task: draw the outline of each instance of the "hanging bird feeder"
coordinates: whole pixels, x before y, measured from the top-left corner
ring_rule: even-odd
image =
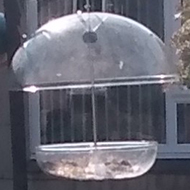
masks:
[[[92,99],[91,103],[93,116],[92,126],[87,126],[93,128],[93,142],[88,142],[59,144],[41,145],[36,148],[36,158],[39,165],[43,171],[49,174],[74,179],[85,180],[92,179],[96,180],[111,179],[119,179],[136,177],[145,173],[151,168],[155,161],[157,153],[157,142],[144,139],[131,141],[114,141],[98,142],[97,137],[96,104],[95,93],[101,89],[107,90],[107,87],[124,85],[122,86],[150,84],[167,84],[176,81],[175,68],[171,66],[166,57],[163,43],[157,36],[144,26],[128,18],[108,13],[79,13],[59,18],[49,22],[36,31],[35,35],[29,40],[18,50],[13,59],[12,67],[22,90],[32,92],[62,89],[89,89]]]

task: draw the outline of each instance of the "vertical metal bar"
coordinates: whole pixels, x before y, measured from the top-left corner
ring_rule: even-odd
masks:
[[[165,103],[165,95],[162,88],[160,87],[161,88],[160,91],[161,107],[160,111],[161,119],[161,143],[164,143],[165,145],[166,141],[166,130],[165,115],[165,106],[166,108]]]
[[[120,120],[119,105],[119,89],[118,88],[120,87],[116,86],[116,121],[117,129],[117,133],[120,134]]]
[[[38,0],[38,11],[37,9],[38,13],[38,26],[40,27],[42,24],[43,19],[42,12],[42,4],[40,0]]]
[[[21,92],[10,91],[9,95],[10,101],[10,113],[11,119],[10,117],[11,123],[11,137],[12,149],[13,169],[13,190],[26,190],[28,189],[27,178],[27,168],[26,147],[26,138],[25,133],[26,135],[25,128],[25,114],[24,107],[25,109],[24,102],[24,92],[20,91]]]
[[[159,0],[161,1],[158,1],[159,6],[158,9],[159,20],[158,25],[158,33],[163,41],[164,39],[164,30],[163,32],[164,28],[163,25],[164,27],[164,18],[163,11],[164,13],[163,8],[164,4],[163,6],[163,0]]]
[[[150,17],[151,19],[149,11],[150,9],[149,0],[146,0],[146,21],[147,27],[150,27]]]
[[[142,119],[142,91],[141,87],[143,86],[139,85],[139,101],[138,99],[139,103],[138,101],[139,107],[139,126],[140,138],[141,138],[143,134]]]
[[[38,4],[37,0],[26,0],[26,18],[27,34],[29,39],[36,30],[37,30],[38,26]]]
[[[85,87],[82,91],[82,138],[85,143],[86,139],[86,118],[85,103],[85,98],[86,92]]]
[[[46,21],[47,23],[47,17],[46,13],[47,9],[46,11],[47,7],[46,9],[44,1],[42,1],[40,6],[39,9],[41,16],[41,25],[43,25]]]
[[[42,17],[42,25],[47,22],[47,4],[46,6],[47,2],[46,4],[43,0],[41,3],[40,11],[41,9]]]
[[[106,12],[106,6],[107,0],[102,0],[102,12]]]
[[[48,18],[48,22],[51,18],[51,5],[49,0],[47,2],[47,10],[48,16],[47,14]]]
[[[95,9],[95,4],[94,0],[91,0],[90,3],[90,10],[93,12]]]
[[[37,93],[29,93],[28,96],[28,102],[29,104],[28,109],[29,115],[28,113],[29,125],[29,132],[30,150],[33,155],[35,154],[35,148],[41,144],[40,120],[40,97],[39,92],[35,92]]]
[[[71,88],[69,91],[69,98],[70,112],[70,120],[71,132],[70,136],[71,134],[71,142],[74,142],[74,109],[73,96],[73,92]]]
[[[117,0],[114,0],[113,6],[115,6],[113,8],[115,13],[118,14],[120,14],[120,8],[121,2]]]
[[[130,139],[131,137],[131,97],[130,86],[128,86],[127,89],[128,89],[127,94],[127,103],[128,117],[127,122],[128,120],[127,127],[127,138]]]
[[[57,0],[56,5],[57,6],[57,10],[56,17],[59,17],[60,15],[61,5],[60,0]]]
[[[50,96],[49,95],[50,99],[49,102],[50,100],[50,106],[51,114],[50,118],[51,116],[51,143],[53,143],[55,142],[53,141],[57,139],[54,139],[54,133],[55,129],[54,122],[54,93],[52,89],[50,92],[49,90]]]
[[[42,134],[44,134],[40,136],[42,137],[41,141],[43,144],[47,143],[47,132],[46,134],[47,128],[47,108],[46,101],[47,103],[46,91],[42,91],[40,92],[41,94],[41,98],[40,96],[42,104],[41,105],[41,112],[42,110],[41,115],[41,126]]]
[[[91,95],[92,101],[92,112],[93,118],[92,116],[93,122],[93,137],[94,143],[96,146],[97,142],[97,123],[96,118],[97,120],[96,115],[96,106],[95,91],[95,87],[93,85],[94,85],[94,81],[92,85],[91,92],[92,94],[91,93],[92,97]]]
[[[109,140],[109,132],[108,117],[108,89],[106,89],[105,92],[105,120],[106,134],[106,140]]]
[[[166,143],[168,146],[173,147],[177,145],[177,105],[172,96],[172,95],[173,94],[168,91],[166,91]]]
[[[77,12],[77,0],[73,0],[73,8],[72,12],[75,13]]]
[[[141,21],[141,16],[140,12],[141,8],[141,0],[137,0],[137,20],[140,21]]]
[[[148,90],[147,95],[148,93],[148,101],[149,99],[148,104],[148,128],[149,126],[148,131],[149,135],[148,133],[149,136],[152,135],[152,127],[153,129],[152,122],[152,100],[151,87],[153,86],[149,85],[148,86]]]
[[[125,5],[121,4],[120,11],[121,15],[124,15],[124,6]]]
[[[130,15],[129,14],[129,0],[124,0],[126,1],[125,8],[126,16]]]
[[[66,15],[72,12],[72,10],[71,6],[72,0],[67,1],[69,0],[64,0],[64,15]]]
[[[63,101],[63,94],[64,90],[61,89],[59,92],[60,96],[60,133],[61,141],[64,141],[64,111],[63,113],[64,106],[62,106],[66,103],[64,102]],[[65,97],[65,92],[64,95]],[[65,101],[65,98],[64,99]]]
[[[83,1],[80,1],[78,0],[78,3],[77,4],[79,8],[79,10],[83,11]]]

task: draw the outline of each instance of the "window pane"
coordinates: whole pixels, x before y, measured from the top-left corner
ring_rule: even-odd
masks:
[[[160,85],[142,85],[128,86],[120,85],[122,86],[117,86],[98,88],[95,89],[95,100],[97,132],[97,137],[98,141],[115,140],[140,140],[144,139],[149,140],[156,140],[160,143],[166,143],[165,117],[164,106],[165,98]],[[41,137],[42,143],[72,142],[93,141],[92,126],[92,110],[90,89],[65,89],[63,90],[42,91],[40,97],[41,117]]]
[[[185,143],[190,143],[190,104],[177,104],[177,126],[178,134],[177,132],[178,136],[178,143],[184,144]]]

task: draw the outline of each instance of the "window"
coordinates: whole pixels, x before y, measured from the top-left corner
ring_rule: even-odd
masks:
[[[123,85],[119,87],[109,87],[107,92],[99,89],[96,96],[97,102],[97,120],[98,126],[106,126],[98,128],[98,139],[103,141],[106,140],[122,140],[142,138],[146,139],[152,137],[159,142],[159,158],[189,158],[189,141],[188,122],[190,106],[189,100],[184,103],[180,97],[184,97],[180,90],[175,92],[171,90],[164,93],[162,87],[158,85],[137,85],[128,87]],[[34,154],[34,147],[39,144],[80,141],[90,141],[93,139],[91,126],[92,118],[91,98],[87,89],[76,91],[71,89],[66,90],[39,92],[35,94],[30,94],[28,100],[29,106],[28,119],[30,134],[30,143],[31,153]],[[173,33],[179,26],[180,22],[175,20],[174,17],[179,0],[91,0],[91,9],[94,11],[105,11],[128,16],[142,23],[150,28],[164,40],[167,46],[168,55],[171,55],[172,59],[171,64],[173,64],[176,59],[174,55],[174,51],[170,45],[170,39]],[[84,11],[85,0],[75,0],[71,1],[59,0],[39,0],[35,3],[27,7],[28,12],[27,16],[28,20],[28,34],[32,34],[36,28],[51,19],[80,10]],[[179,99],[175,99],[175,93],[179,95]],[[111,99],[112,105],[106,100]]]
[[[167,129],[166,133],[167,135],[166,139],[167,139],[165,148],[164,146],[162,150],[163,150],[163,154],[167,157],[176,158],[189,158],[190,156],[190,125],[189,121],[190,115],[190,90],[185,90],[181,87],[177,86],[174,86],[166,92],[166,121]]]

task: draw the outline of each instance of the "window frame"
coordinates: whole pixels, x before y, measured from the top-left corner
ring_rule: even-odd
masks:
[[[178,140],[177,127],[177,104],[182,103],[189,103],[190,105],[190,90],[188,89],[184,89],[184,87],[182,86],[174,85],[169,88],[166,92],[166,144],[164,145],[160,145],[159,155],[163,158],[190,158],[190,143],[181,144],[177,142]]]

